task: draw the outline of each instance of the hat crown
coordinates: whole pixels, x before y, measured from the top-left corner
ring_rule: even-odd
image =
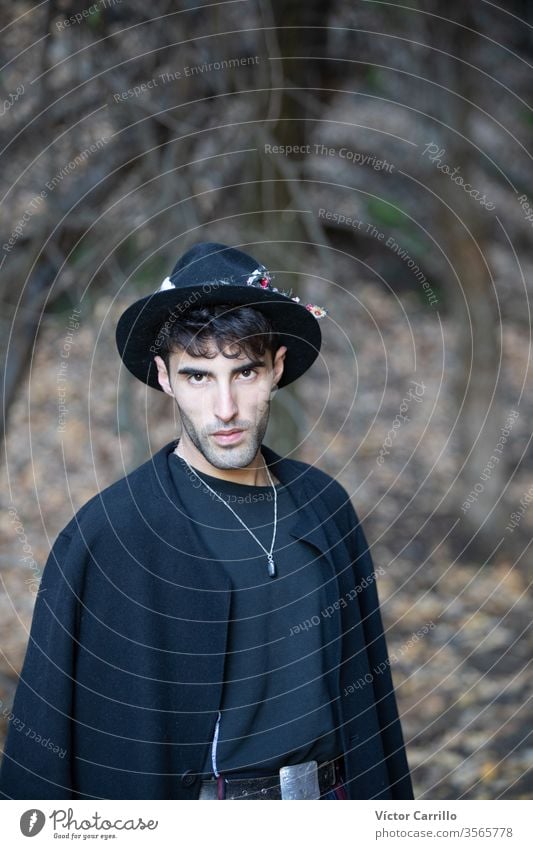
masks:
[[[168,278],[174,288],[186,287],[217,281],[226,281],[238,285],[246,285],[246,281],[250,274],[257,269],[266,269],[252,257],[240,250],[220,243],[210,242],[202,242],[191,247],[177,262]]]

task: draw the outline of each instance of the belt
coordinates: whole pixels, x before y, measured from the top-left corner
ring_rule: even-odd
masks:
[[[254,778],[227,777],[222,775],[218,778],[212,778],[201,782],[199,799],[221,799],[231,800],[262,799],[270,800],[303,799],[318,799],[333,788],[341,779],[341,757],[318,766],[316,761],[282,767],[277,774]]]

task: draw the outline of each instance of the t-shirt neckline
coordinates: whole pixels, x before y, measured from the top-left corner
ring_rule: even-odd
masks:
[[[243,484],[227,480],[210,475],[196,468],[190,464],[192,468],[203,482],[204,481],[215,490],[230,492],[251,493],[273,492],[271,484],[263,485],[257,485]],[[178,455],[173,450],[169,456],[176,459],[172,462],[177,462],[178,467],[186,474],[190,474],[186,462]],[[278,494],[284,489],[282,482],[274,485]],[[194,479],[198,482],[198,477]]]

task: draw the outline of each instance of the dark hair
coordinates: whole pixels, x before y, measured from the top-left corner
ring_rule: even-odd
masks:
[[[271,322],[263,313],[249,306],[237,306],[229,304],[222,304],[200,307],[188,310],[183,317],[176,321],[166,320],[157,339],[162,338],[159,352],[168,371],[170,354],[181,348],[194,357],[213,357],[217,355],[212,352],[213,342],[220,352],[225,345],[236,345],[238,350],[233,354],[223,353],[229,358],[238,357],[243,352],[254,358],[263,356],[268,349],[273,359],[281,341]]]

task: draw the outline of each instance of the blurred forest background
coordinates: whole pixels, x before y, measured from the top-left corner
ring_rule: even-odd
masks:
[[[530,798],[533,790],[530,687],[533,497],[531,335],[533,248],[533,4],[518,0],[502,3],[425,0],[418,2],[225,0],[216,4],[110,1],[2,3],[0,98],[1,188],[0,294],[3,361],[4,451],[1,473],[0,726],[2,737],[23,658],[39,577],[56,535],[86,500],[146,459],[180,431],[172,400],[138,382],[123,369],[113,340],[116,321],[128,304],[157,288],[182,253],[196,241],[217,241],[242,247],[268,266],[279,286],[327,308],[321,358],[301,380],[277,394],[266,442],[277,451],[319,465],[345,485],[364,524],[375,562],[394,678],[417,799]]]

